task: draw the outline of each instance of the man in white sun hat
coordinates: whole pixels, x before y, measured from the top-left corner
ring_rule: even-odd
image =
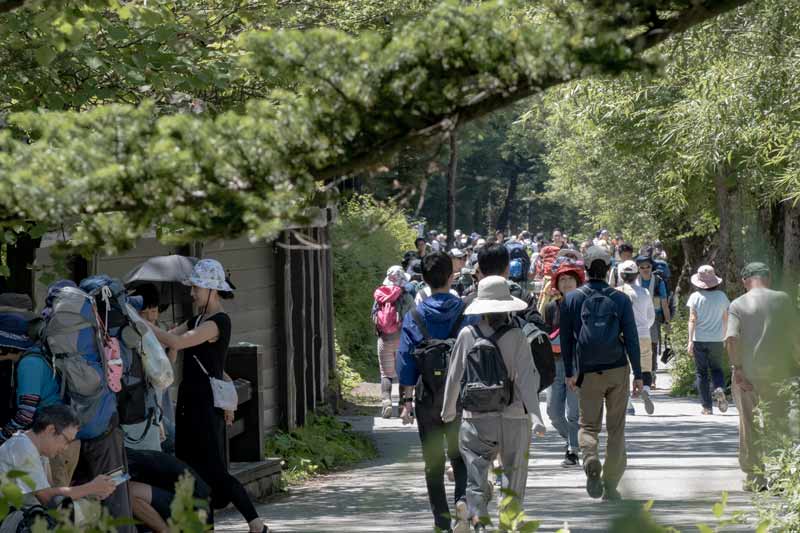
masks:
[[[488,502],[490,495],[488,476],[494,457],[500,455],[510,491],[520,502],[524,501],[528,467],[528,450],[532,431],[540,437],[545,432],[537,394],[540,378],[534,363],[529,345],[521,329],[511,326],[508,320],[509,313],[526,309],[527,303],[511,295],[506,279],[500,276],[488,276],[480,281],[476,297],[465,311],[465,315],[480,315],[482,320],[476,325],[462,329],[453,348],[445,389],[442,420],[448,422],[456,418],[459,401],[463,407],[462,420],[459,436],[461,453],[467,468],[467,498],[468,516],[476,532],[486,531],[484,525],[488,520]]]

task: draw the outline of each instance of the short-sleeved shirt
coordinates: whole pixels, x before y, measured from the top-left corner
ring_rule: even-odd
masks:
[[[39,451],[27,435],[23,432],[17,432],[0,447],[0,474],[5,474],[11,471],[24,471],[33,483],[33,487],[29,486],[22,478],[18,478],[13,481],[25,495],[51,487],[48,479],[49,463],[48,459],[40,455]]]
[[[697,317],[693,341],[698,342],[722,342],[725,338],[724,323],[723,318],[728,309],[730,302],[724,292],[720,290],[707,291],[702,289],[691,294],[687,302],[687,307],[695,311]]]
[[[21,405],[21,397],[25,395],[33,395],[41,397],[37,409],[51,405],[62,403],[58,378],[54,375],[53,368],[40,355],[26,354],[19,362],[16,370],[17,382],[16,395],[16,405]]]
[[[755,288],[733,301],[729,309],[729,316],[727,338],[734,337],[738,339],[738,351],[743,370],[748,379],[759,381],[765,380],[772,381],[781,379],[798,369],[793,359],[793,343],[797,334],[798,321],[797,312],[787,294],[782,292],[764,288]]]
[[[650,286],[655,276],[651,277],[649,280],[645,280],[640,276],[637,280],[637,284],[651,293],[653,297],[653,303],[657,317],[663,316],[663,311],[661,307],[661,301],[668,299],[668,293],[666,284],[661,278],[657,278],[661,281],[655,289],[651,291]]]

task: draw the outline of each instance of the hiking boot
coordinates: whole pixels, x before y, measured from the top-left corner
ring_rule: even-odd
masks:
[[[453,533],[469,533],[470,527],[467,506],[465,500],[459,500],[456,504],[454,525],[452,529]]]
[[[634,406],[631,404],[627,406],[626,413],[629,416],[635,416],[636,413],[635,410]]]
[[[561,464],[561,466],[566,468],[570,467],[579,466],[579,458],[577,454],[567,451],[564,459]]]
[[[382,405],[382,418],[387,419],[393,418],[392,417],[392,405],[390,401],[384,401]]]
[[[612,487],[608,485],[604,485],[604,491],[602,499],[605,501],[621,501],[622,498],[616,487]]]
[[[587,478],[586,485],[586,489],[589,496],[596,499],[602,497],[604,489],[601,477],[602,471],[602,465],[597,457],[593,457],[584,463],[584,467]]]
[[[713,397],[716,403],[717,408],[721,413],[725,413],[728,409],[728,402],[724,391],[720,386],[713,391]]]
[[[650,391],[646,386],[641,393],[642,400],[644,404],[645,410],[648,415],[652,415],[654,412],[654,405],[652,400],[650,396]]]

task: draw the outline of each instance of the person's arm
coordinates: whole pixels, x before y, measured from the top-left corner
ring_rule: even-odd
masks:
[[[214,342],[219,336],[219,329],[216,323],[212,320],[207,320],[198,327],[180,334],[165,331],[152,324],[147,323],[153,331],[160,342],[173,350],[181,350],[208,342]]]
[[[659,291],[661,293],[660,302],[661,307],[665,322],[667,325],[671,321],[671,317],[669,305],[668,293],[665,280],[661,280],[661,285]]]
[[[111,495],[114,491],[116,486],[111,477],[106,475],[99,475],[92,481],[85,484],[72,487],[50,487],[36,491],[33,494],[43,506],[47,506],[55,496],[60,496],[76,500],[88,497],[96,497],[102,500]]]
[[[455,419],[457,412],[457,403],[461,387],[461,381],[464,370],[464,359],[466,352],[466,341],[471,333],[462,329],[454,346],[451,357],[444,392],[444,398],[441,417],[444,422],[449,422]]]
[[[517,374],[514,380],[515,387],[520,393],[522,402],[526,411],[531,418],[533,426],[533,433],[538,436],[543,436],[546,430],[542,418],[540,408],[538,391],[541,378],[534,364],[530,346],[520,329],[514,329],[506,335],[516,335],[520,338],[519,343],[520,348],[517,352],[516,368]]]
[[[0,445],[18,431],[26,430],[30,428],[40,403],[44,385],[42,382],[43,370],[40,365],[47,365],[39,357],[31,355],[22,360],[15,369],[17,386],[15,403],[17,407],[13,417],[0,429]]]
[[[694,340],[694,334],[696,329],[697,317],[697,313],[696,309],[693,305],[690,309],[690,312],[688,324],[688,338],[687,349],[690,355],[693,354]],[[724,319],[727,320],[727,318]]]
[[[635,318],[631,302],[626,296],[622,295],[618,302],[622,304],[622,312],[621,316],[622,324],[622,330],[625,347],[632,369],[635,381],[642,381],[641,358],[638,334]]]
[[[746,378],[743,371],[740,349],[741,324],[738,312],[732,303],[727,313],[728,316],[726,334],[726,346],[732,367],[732,381],[743,390],[750,391],[754,388]]]

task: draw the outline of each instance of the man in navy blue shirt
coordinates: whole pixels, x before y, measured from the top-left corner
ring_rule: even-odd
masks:
[[[405,315],[397,358],[397,372],[405,400],[403,404],[401,416],[405,425],[412,422],[412,397],[417,397],[415,412],[423,451],[427,489],[436,527],[442,531],[451,531],[450,512],[444,485],[445,465],[445,447],[455,478],[455,496],[457,521],[453,531],[467,531],[465,495],[466,491],[466,468],[458,447],[460,418],[446,424],[440,419],[444,392],[443,388],[436,394],[430,394],[423,391],[421,395],[414,395],[420,379],[420,371],[414,357],[414,351],[425,337],[412,311]],[[461,299],[450,293],[450,280],[453,270],[451,258],[443,252],[432,252],[422,259],[422,277],[431,289],[431,295],[423,300],[415,310],[431,339],[445,339],[457,337],[461,325],[466,326],[475,322],[476,317],[463,317],[465,306]]]
[[[567,294],[561,308],[560,337],[567,384],[573,389],[580,388],[579,406],[580,414],[579,441],[587,477],[587,491],[591,497],[613,500],[621,499],[616,489],[627,464],[624,431],[627,405],[629,396],[631,367],[634,374],[633,396],[638,396],[643,388],[638,334],[631,302],[626,295],[609,287],[606,281],[612,258],[605,247],[593,246],[586,251],[585,260],[588,270],[588,284]],[[605,464],[601,466],[598,450],[598,438],[602,425],[604,406],[607,411],[606,420],[608,434]]]

